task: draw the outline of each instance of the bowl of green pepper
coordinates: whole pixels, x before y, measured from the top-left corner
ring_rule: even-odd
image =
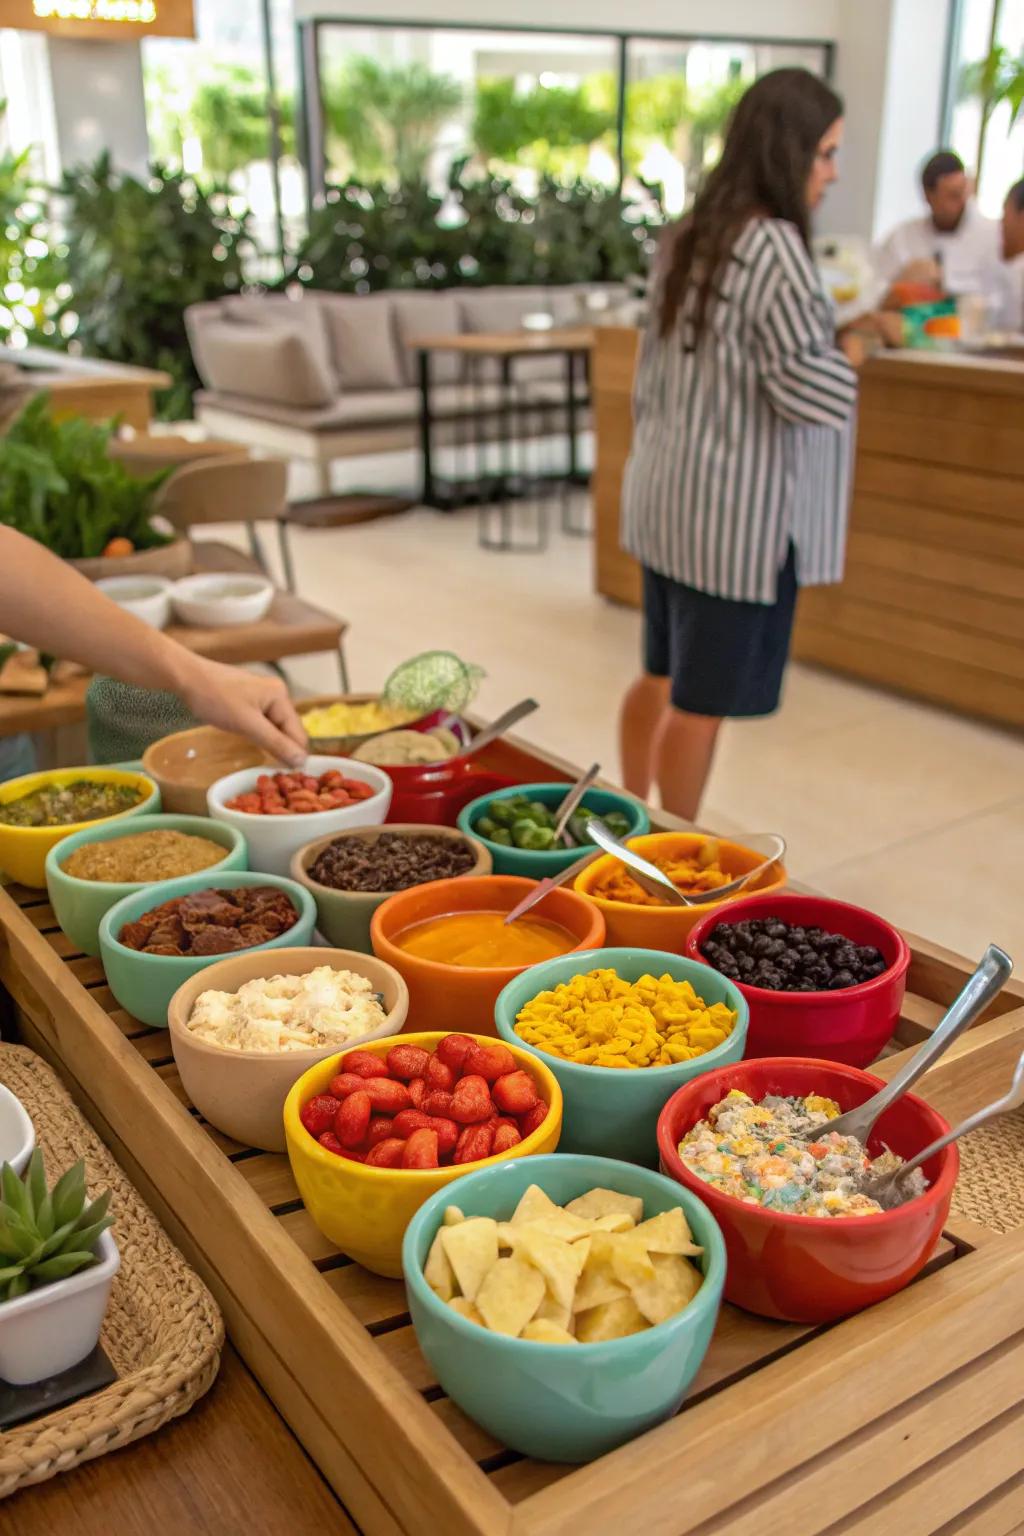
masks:
[[[462,831],[480,840],[491,854],[494,873],[541,879],[558,873],[578,859],[587,848],[593,846],[584,829],[590,816],[602,820],[611,832],[622,840],[647,833],[650,821],[643,805],[623,792],[594,787],[588,790],[568,826],[569,837],[555,842],[554,831],[560,807],[572,784],[558,783],[534,783],[493,791],[472,801],[460,812],[456,823]]]

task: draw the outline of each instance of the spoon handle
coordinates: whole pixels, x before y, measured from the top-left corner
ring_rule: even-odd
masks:
[[[569,791],[561,803],[554,831],[554,844],[556,848],[566,828],[571,817],[579,805],[584,795],[597,777],[600,771],[600,764],[594,763]]]
[[[967,1029],[1001,989],[1012,973],[1012,961],[997,945],[989,945],[976,969],[929,1038],[882,1090],[861,1109],[870,1109],[870,1120],[865,1120],[858,1133],[861,1140],[865,1140],[876,1120],[918,1080],[962,1033]]]
[[[504,734],[510,727],[526,716],[537,710],[539,706],[536,700],[528,698],[511,707],[472,738],[465,749],[467,754],[473,754],[487,746]]]
[[[983,1124],[1019,1106],[1024,1100],[1024,1052],[1018,1060],[1010,1090],[999,1099],[982,1108],[908,1160],[895,1172],[894,1177],[898,1181],[924,1163],[950,1143],[978,1128]]]

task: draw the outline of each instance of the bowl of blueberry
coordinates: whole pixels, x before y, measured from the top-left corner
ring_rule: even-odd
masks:
[[[896,1029],[905,991],[911,952],[898,930],[868,910],[834,900],[791,892],[736,899],[727,909],[710,912],[693,927],[686,940],[685,954],[716,969],[736,983],[748,1003],[750,1015],[745,1057],[809,1056],[864,1068],[876,1059]]]

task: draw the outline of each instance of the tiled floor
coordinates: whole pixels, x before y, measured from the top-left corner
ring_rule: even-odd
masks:
[[[871,906],[902,925],[972,956],[991,938],[1024,958],[1024,742],[1019,737],[816,670],[792,666],[781,711],[767,720],[726,725],[700,821],[721,831],[780,830],[789,840],[791,873],[831,894]],[[478,707],[488,715],[531,693],[542,706],[523,733],[581,764],[597,759],[616,777],[616,706],[638,663],[639,616],[592,594],[590,542],[556,534],[547,555],[491,554],[477,549],[474,515],[445,516],[418,511],[353,529],[293,534],[299,589],[309,598],[349,618],[349,654],[353,686],[366,690],[380,685],[396,662],[422,649],[447,647],[487,669]],[[334,689],[337,680],[328,660],[295,664],[295,679],[313,689]]]

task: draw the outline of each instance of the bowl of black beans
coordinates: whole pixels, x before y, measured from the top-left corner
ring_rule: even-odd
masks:
[[[493,866],[488,850],[476,839],[453,828],[437,825],[395,823],[386,826],[355,828],[316,839],[297,851],[291,863],[291,876],[309,890],[317,903],[317,928],[331,945],[371,954],[370,921],[377,907],[390,895],[418,884],[465,875],[490,875]]]
[[[865,1067],[876,1059],[897,1028],[911,953],[900,933],[876,914],[839,901],[790,893],[740,898],[696,923],[687,938],[685,953],[722,973],[738,985],[749,1005],[750,1017],[745,1057],[805,1056]]]

